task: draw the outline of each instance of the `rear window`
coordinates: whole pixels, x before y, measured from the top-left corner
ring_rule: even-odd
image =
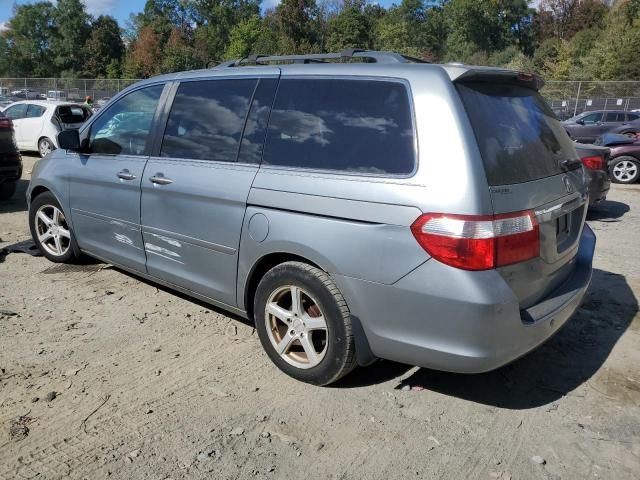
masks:
[[[561,162],[576,159],[575,148],[561,124],[541,96],[535,91],[524,87],[502,84],[469,84],[458,84],[458,89],[469,116],[483,160],[489,184],[493,186],[527,182],[563,173]]]
[[[60,119],[63,124],[70,124],[83,123],[88,117],[88,111],[81,106],[66,105],[64,106],[59,106],[57,110],[57,115]]]
[[[412,119],[407,88],[401,82],[387,81],[342,79],[283,79],[280,83],[274,106],[271,113],[263,162],[270,165],[373,174],[407,175],[414,171],[415,157]]]

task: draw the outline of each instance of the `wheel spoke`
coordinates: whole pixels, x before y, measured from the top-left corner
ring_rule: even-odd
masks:
[[[42,243],[46,242],[47,241],[52,238],[52,236],[49,230],[48,230],[43,233],[39,235],[38,236],[39,241]]]
[[[52,223],[52,219],[50,218],[45,214],[43,210],[39,210],[37,213],[38,218],[46,225],[48,226]]]
[[[287,353],[294,339],[295,338],[291,335],[289,331],[288,330],[282,339],[276,346],[276,351],[281,355],[283,355]]]
[[[290,290],[292,303],[291,309],[294,314],[300,317],[304,314],[302,304],[302,296],[300,288],[296,286],[291,286]]]
[[[58,255],[62,254],[63,250],[59,235],[54,237],[55,246],[55,250]]]
[[[308,360],[309,364],[314,365],[319,362],[319,357],[310,339],[309,335],[305,335],[300,338],[300,342],[304,350]]]
[[[54,224],[59,225],[60,225],[60,211],[56,208],[54,208],[53,211],[53,220]]]
[[[58,231],[60,236],[65,238],[70,239],[70,232],[69,230],[64,228],[65,227],[59,227]]]
[[[304,317],[304,322],[307,329],[312,331],[315,330],[326,330],[327,328],[326,322],[323,316],[313,317],[306,315]]]
[[[287,322],[287,321],[293,313],[289,311],[272,302],[273,303],[268,303],[266,309],[267,313],[272,315],[283,322]]]

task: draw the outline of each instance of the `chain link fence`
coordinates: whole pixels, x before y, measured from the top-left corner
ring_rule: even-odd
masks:
[[[548,81],[543,89],[542,93],[558,117],[563,120],[585,111],[598,110],[622,110],[627,111],[640,109],[640,81]],[[71,79],[49,78],[0,78],[0,102],[6,103],[22,99],[53,99],[75,101],[84,101],[86,96],[91,96],[98,107],[121,90],[139,80],[135,79]]]
[[[640,81],[548,81],[543,89],[542,93],[558,117],[563,120],[585,111],[602,110],[619,110],[628,111],[640,109]]]
[[[77,101],[82,102],[87,96],[91,96],[97,104],[102,103],[123,89],[139,80],[136,79],[72,79],[50,78],[0,78],[0,100],[4,102],[28,99],[43,99]]]

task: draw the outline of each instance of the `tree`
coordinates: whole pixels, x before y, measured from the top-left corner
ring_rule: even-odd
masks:
[[[51,38],[51,51],[54,63],[63,76],[80,76],[84,70],[83,49],[90,35],[91,30],[90,19],[81,0],[58,0],[53,13],[53,17],[55,24],[54,34]]]
[[[34,76],[45,77],[53,75],[56,70],[52,61],[51,50],[51,43],[55,33],[55,25],[53,21],[53,13],[55,8],[51,2],[40,2],[36,3],[14,6],[14,16],[9,20],[8,30],[3,33],[6,44],[5,75],[12,76]]]
[[[91,34],[83,49],[83,57],[85,58],[84,69],[85,75],[92,78],[97,78],[107,76],[107,69],[112,62],[119,63],[123,56],[125,48],[121,36],[121,31],[116,20],[112,17],[108,16],[100,16],[92,23]],[[112,64],[111,70],[113,74],[114,67]]]
[[[267,27],[266,22],[261,19],[258,15],[254,15],[246,19],[241,21],[231,30],[229,44],[224,55],[226,59],[232,59],[243,58],[255,53],[266,54],[275,54],[277,51],[277,36],[275,32]]]
[[[540,41],[550,37],[555,37],[562,40],[568,40],[580,30],[601,27],[604,18],[608,10],[608,6],[601,0],[541,0],[535,22],[536,35]]]
[[[130,78],[139,78],[152,76],[161,73],[161,63],[159,60],[161,57],[161,50],[160,37],[154,30],[152,26],[145,26],[140,30],[138,38],[131,45],[125,61],[125,74]]]
[[[275,10],[275,16],[278,25],[280,48],[291,53],[303,53],[318,49],[319,43],[319,12],[315,0],[282,0]]]
[[[180,71],[193,69],[196,63],[193,50],[189,45],[183,33],[176,27],[174,27],[164,49],[164,55],[162,61],[162,72],[165,73]]]
[[[332,51],[337,51],[347,48],[356,48],[367,49],[373,47],[372,28],[373,26],[365,10],[366,6],[365,0],[345,0],[341,9],[338,14],[329,19],[328,24],[328,29],[327,50]]]

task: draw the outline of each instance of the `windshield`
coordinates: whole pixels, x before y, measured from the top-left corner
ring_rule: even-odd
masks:
[[[470,119],[485,167],[488,182],[491,186],[521,183],[564,173],[562,162],[577,160],[577,155],[572,142],[559,121],[539,93],[531,89],[519,86],[506,84],[467,83],[458,85],[458,89]]]

